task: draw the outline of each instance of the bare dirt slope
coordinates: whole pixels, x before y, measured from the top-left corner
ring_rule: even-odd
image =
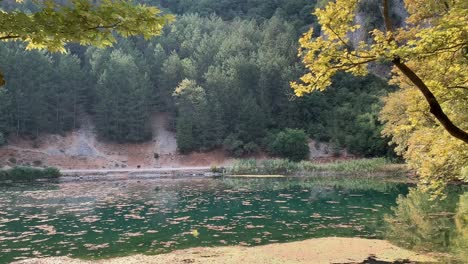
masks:
[[[83,117],[80,129],[70,132],[62,136],[58,135],[42,135],[36,140],[27,139],[13,136],[9,138],[9,144],[0,148],[0,166],[30,165],[35,166],[52,166],[64,169],[107,169],[133,168],[188,167],[225,166],[232,162],[231,158],[227,157],[226,153],[220,149],[203,153],[192,153],[188,155],[178,155],[175,132],[170,130],[169,117],[168,113],[155,113],[152,117],[153,138],[147,142],[136,144],[120,144],[102,141],[97,139],[94,126],[89,117]],[[321,161],[335,160],[337,153],[327,144],[310,140],[309,144],[310,152],[310,159]],[[342,149],[338,154],[341,158],[353,158]],[[269,158],[264,154],[258,154],[255,158]]]
[[[127,264],[156,263],[162,264],[193,263],[216,264],[214,263],[235,264],[239,263],[250,264],[266,263],[273,264],[279,263],[300,264],[310,263],[317,264],[342,263],[365,263],[370,258],[374,260],[383,261],[377,263],[390,263],[405,260],[405,263],[433,263],[437,261],[432,256],[420,254],[397,247],[384,240],[375,240],[356,238],[334,238],[322,238],[282,244],[275,244],[253,247],[241,247],[195,248],[185,250],[181,250],[166,254],[150,256],[140,255],[96,261],[86,261],[62,257],[39,259],[33,259],[16,262],[19,264],[43,264],[62,263],[66,264],[93,263],[123,263]]]
[[[155,152],[161,155],[169,155],[173,154],[177,152],[177,145],[176,138],[174,132],[170,131],[168,121],[169,119],[167,115],[163,114],[157,114],[153,116],[152,122],[155,145]]]
[[[94,131],[94,126],[88,117],[83,118],[81,128],[73,132],[70,132],[63,136],[57,135],[42,135],[36,141],[12,136],[9,140],[9,144],[0,148],[0,166],[28,165],[39,166],[53,166],[64,169],[101,169],[134,168],[182,167],[189,166],[199,166],[222,165],[229,161],[224,152],[220,150],[206,153],[193,153],[189,155],[178,155],[175,134],[168,129],[168,113],[157,113],[152,116],[153,139],[147,142],[138,144],[119,144],[98,140]]]

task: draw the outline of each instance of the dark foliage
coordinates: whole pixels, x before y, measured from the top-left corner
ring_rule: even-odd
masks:
[[[15,181],[30,181],[38,179],[51,179],[60,177],[61,175],[59,170],[55,168],[51,167],[43,169],[34,168],[30,167],[16,167],[6,170],[0,170],[0,181],[10,180]]]
[[[276,134],[269,137],[269,142],[267,142],[268,150],[273,154],[283,158],[287,158],[293,161],[299,161],[307,159],[309,154],[308,140],[308,136],[303,130],[293,129],[288,128]]]
[[[231,155],[238,157],[269,149],[264,139],[269,134],[289,128],[304,129],[306,136],[334,144],[335,148],[347,148],[350,152],[362,156],[383,156],[392,152],[380,135],[381,125],[376,116],[382,105],[379,98],[392,89],[385,81],[375,77],[356,78],[345,74],[339,76],[332,87],[323,93],[314,93],[301,98],[294,97],[288,83],[300,77],[304,70],[296,55],[298,34],[315,23],[311,13],[316,5],[323,5],[323,1],[289,0],[260,1],[222,0],[193,1],[189,0],[146,0],[147,4],[158,5],[173,13],[179,14],[175,23],[166,27],[162,35],[149,41],[136,37],[118,41],[114,48],[100,49],[69,45],[70,54],[52,54],[40,51],[25,51],[21,43],[0,43],[0,67],[8,79],[7,84],[0,92],[0,146],[10,134],[34,138],[43,133],[63,133],[79,128],[83,113],[91,114],[100,138],[121,143],[146,141],[151,138],[151,113],[158,111],[170,112],[174,118],[173,122],[180,152],[204,151],[223,146]],[[366,0],[360,7],[360,12],[374,12],[374,4]],[[186,78],[192,83],[183,93],[174,93]],[[274,152],[278,155],[298,159],[305,158],[303,149],[299,155]],[[377,17],[365,23],[383,23]],[[26,0],[24,7],[30,9],[35,6]],[[10,3],[2,2],[3,8],[8,9]]]

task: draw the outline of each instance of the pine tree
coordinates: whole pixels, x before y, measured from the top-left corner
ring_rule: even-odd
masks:
[[[96,116],[95,114],[97,131],[101,137],[118,142],[136,142],[148,139],[151,135],[149,115],[149,111],[148,92],[150,88],[150,82],[147,74],[140,71],[131,55],[125,53],[120,50],[114,50],[110,55],[102,73],[98,78],[97,92]]]
[[[195,81],[185,79],[179,84],[174,93],[174,97],[176,98],[177,114],[177,138],[179,150],[182,152],[186,152],[192,150],[209,150],[220,144],[219,134],[217,130],[212,128],[212,117],[208,103],[206,92],[203,88],[197,85]]]

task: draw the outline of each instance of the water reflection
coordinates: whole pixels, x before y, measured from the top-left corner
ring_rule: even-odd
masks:
[[[24,258],[68,255],[80,258],[105,258],[139,253],[154,254],[190,247],[236,245],[257,245],[332,236],[378,238],[388,237],[406,247],[421,250],[450,252],[466,259],[467,245],[467,196],[461,188],[451,191],[446,200],[430,201],[429,196],[414,189],[407,195],[408,185],[365,179],[317,179],[295,178],[290,179],[192,179],[145,180],[49,183],[26,185],[0,186],[0,263]]]
[[[460,261],[468,261],[468,195],[467,188],[458,186],[449,188],[445,199],[439,198],[433,199],[429,193],[423,192],[416,188],[411,188],[407,196],[400,195],[397,199],[397,206],[392,208],[392,214],[386,215],[385,220],[387,224],[386,238],[401,246],[411,249],[420,251],[439,252],[445,252],[453,255]]]
[[[88,182],[44,183],[36,185],[0,186],[0,263],[24,258],[68,255],[80,258],[105,258],[138,253],[155,254],[189,247],[235,245],[257,245],[332,236],[382,238],[384,231],[384,215],[389,213],[398,195],[407,191],[406,185],[351,181],[288,179],[237,180],[225,179],[170,179],[166,180],[134,180],[111,182]]]

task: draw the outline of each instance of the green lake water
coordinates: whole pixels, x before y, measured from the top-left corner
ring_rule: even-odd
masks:
[[[406,184],[388,183],[322,181],[297,178],[279,179],[226,179],[197,178],[193,179],[175,179],[63,182],[41,182],[26,184],[0,185],[0,264],[31,257],[66,256],[89,259],[122,256],[138,253],[157,254],[184,248],[204,246],[244,245],[249,246],[333,236],[375,238],[385,239],[390,228],[383,216],[395,214],[390,208],[397,206],[397,196],[408,194],[409,188]],[[454,205],[447,224],[449,229],[456,230],[453,220],[460,192],[453,192]],[[389,234],[401,238],[396,232],[403,229],[398,228]],[[413,248],[417,246],[405,241],[398,241]],[[404,220],[397,221],[400,226]]]

